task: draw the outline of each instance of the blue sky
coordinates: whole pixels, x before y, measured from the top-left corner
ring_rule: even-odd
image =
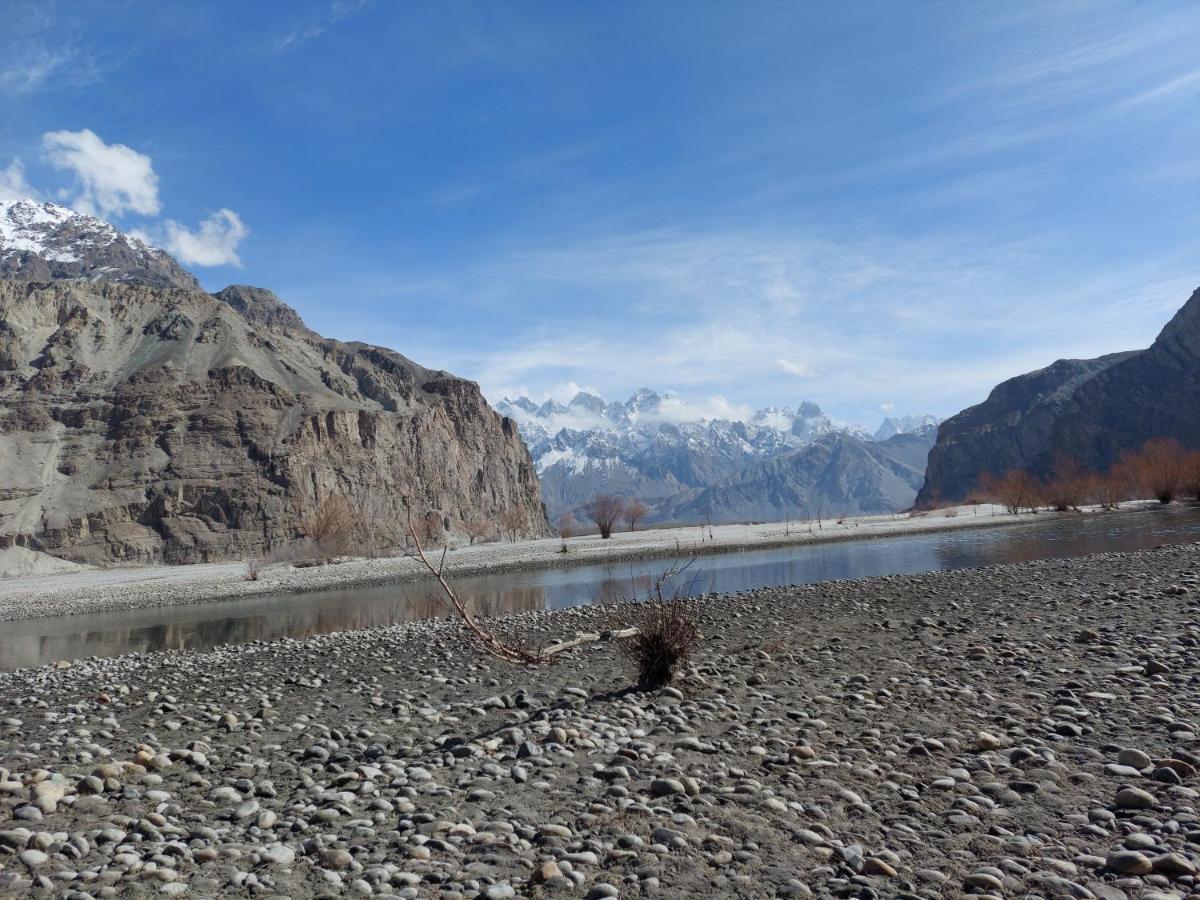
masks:
[[[478,380],[493,400],[508,392],[564,398],[581,385],[614,399],[645,385],[705,403],[718,396],[734,408],[815,400],[841,419],[874,424],[885,411],[949,414],[980,400],[998,380],[1068,357],[1144,346],[1200,282],[1200,7],[1197,3],[586,3],[550,2],[34,3],[0,0],[0,193],[24,192],[90,208],[175,250],[212,290],[234,281],[272,287],[323,334],[390,345],[421,363]]]

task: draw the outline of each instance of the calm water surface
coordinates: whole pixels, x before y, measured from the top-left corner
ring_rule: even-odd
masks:
[[[698,557],[686,574],[694,592],[747,590],[760,587],[957,568],[1153,547],[1161,544],[1200,541],[1200,508],[1169,508],[1119,514],[1055,519],[1028,525],[844,542]],[[436,595],[427,585],[413,583],[295,595],[263,596],[189,606],[133,610],[0,623],[0,669],[11,669],[67,659],[169,649],[190,649],[375,627],[440,615]],[[671,564],[668,560],[653,560],[460,578],[454,583],[462,595],[472,598],[475,609],[494,614],[560,608],[629,596],[634,582]]]

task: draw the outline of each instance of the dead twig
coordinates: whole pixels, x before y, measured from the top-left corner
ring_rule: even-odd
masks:
[[[556,656],[585,644],[606,639],[627,639],[636,635],[637,628],[625,629],[611,634],[589,633],[582,634],[573,639],[543,648],[533,650],[507,642],[498,637],[475,618],[468,605],[457,594],[444,576],[444,568],[447,552],[444,547],[439,562],[435,567],[425,552],[415,529],[410,522],[409,531],[415,550],[415,556],[434,578],[446,599],[465,627],[478,647],[490,655],[502,660],[522,665],[542,665],[553,661]]]

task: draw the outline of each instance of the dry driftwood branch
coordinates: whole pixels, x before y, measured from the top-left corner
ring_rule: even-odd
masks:
[[[439,563],[435,566],[425,552],[414,527],[410,522],[409,529],[417,558],[434,577],[450,605],[481,649],[498,659],[524,665],[537,665],[549,663],[558,655],[582,645],[604,639],[605,635],[598,633],[584,633],[571,640],[536,650],[531,650],[507,643],[477,621],[466,604],[455,592],[444,576],[446,551],[444,547]],[[632,628],[613,633],[613,638],[626,638],[636,635],[638,629]]]

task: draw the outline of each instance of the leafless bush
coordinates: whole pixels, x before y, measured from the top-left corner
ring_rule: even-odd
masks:
[[[597,525],[602,539],[609,539],[616,525],[624,514],[625,502],[623,498],[615,495],[599,494],[594,497],[584,505],[584,510],[591,521]]]
[[[483,519],[473,519],[462,523],[462,529],[468,536],[470,545],[474,544],[476,540],[485,538],[493,534],[495,529],[493,524]]]
[[[1188,477],[1191,455],[1176,439],[1153,439],[1148,441],[1136,452],[1125,454],[1118,463],[1119,470],[1125,473],[1141,497],[1153,497],[1163,504],[1169,503],[1184,490]]]
[[[1194,452],[1190,454],[1186,472],[1184,489],[1186,494],[1195,500],[1200,500],[1200,452]]]
[[[409,524],[410,533],[414,534],[422,546],[440,546],[444,541],[444,522],[441,514],[430,509],[422,515],[415,517]]]
[[[958,513],[958,509],[954,507],[950,507],[945,510],[943,514],[943,518],[952,518],[957,517]]]
[[[317,504],[316,508],[301,520],[299,527],[301,534],[311,542],[316,556],[326,560],[349,554],[353,547],[355,535],[359,529],[360,516],[343,495],[331,494]]]
[[[1076,510],[1086,497],[1089,479],[1088,474],[1074,457],[1061,453],[1055,459],[1051,473],[1043,487],[1042,493],[1048,505],[1060,512]]]
[[[246,580],[257,581],[267,569],[277,565],[292,564],[303,561],[313,561],[317,555],[314,542],[305,538],[298,541],[293,541],[279,547],[274,548],[261,557],[247,561]]]
[[[569,511],[562,514],[558,520],[557,525],[558,532],[561,538],[566,539],[574,536],[578,527],[578,522],[572,513]]]
[[[985,473],[980,479],[979,489],[982,494],[991,498],[1005,507],[1011,514],[1017,514],[1024,508],[1028,508],[1032,511],[1036,509],[1040,486],[1031,474],[1023,470],[1011,469],[999,477],[991,473]]]
[[[402,501],[381,487],[368,493],[366,497],[359,500],[358,533],[357,537],[360,546],[366,555],[373,556],[393,555],[402,551],[407,542],[407,528],[408,510]]]
[[[1130,493],[1129,481],[1117,466],[1105,473],[1092,473],[1088,478],[1086,494],[1089,500],[1106,510],[1116,509],[1123,501],[1129,499]]]
[[[500,517],[501,527],[510,542],[516,542],[526,524],[525,512],[518,507],[511,507],[503,512]]]
[[[629,525],[631,531],[635,531],[638,523],[649,511],[649,507],[639,499],[634,498],[626,504],[624,511],[625,518]]]
[[[671,683],[679,666],[688,658],[698,645],[700,638],[699,628],[691,610],[680,597],[658,598],[632,605],[627,621],[637,631],[630,636],[619,640],[618,645],[623,655],[633,663],[637,670],[637,688],[642,691],[656,691]]]

